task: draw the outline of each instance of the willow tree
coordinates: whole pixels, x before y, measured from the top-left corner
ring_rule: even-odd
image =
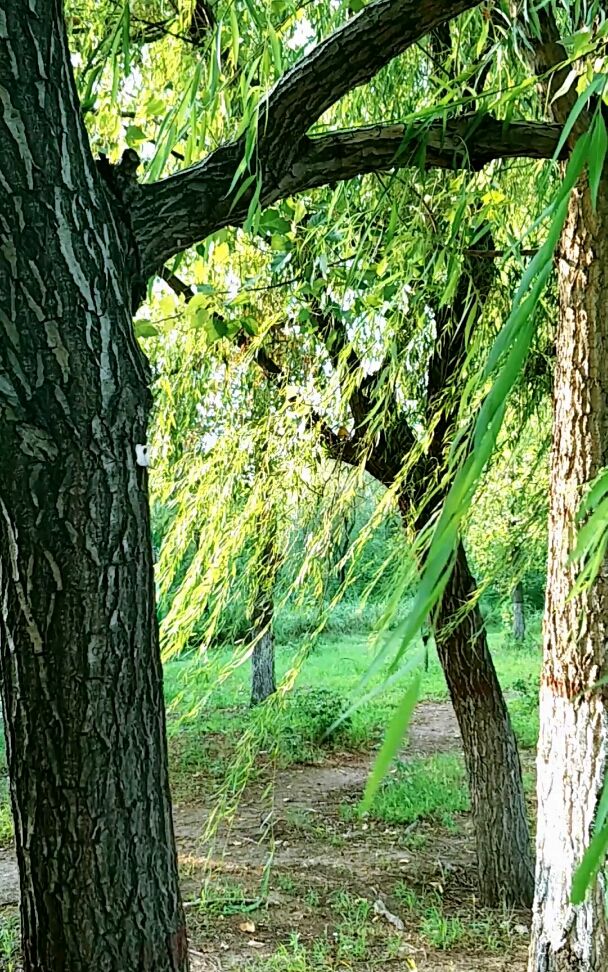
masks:
[[[605,866],[596,849],[595,871],[587,879],[586,895],[573,885],[595,828],[597,813],[605,825],[605,813],[600,805],[608,763],[608,708],[602,687],[608,666],[607,627],[608,588],[605,556],[597,561],[595,581],[587,587],[579,585],[580,565],[572,562],[579,522],[578,511],[587,488],[608,464],[608,383],[603,365],[608,341],[608,173],[606,107],[601,93],[606,91],[606,58],[594,61],[597,73],[590,85],[582,79],[585,62],[571,75],[564,66],[569,56],[562,35],[578,32],[592,42],[593,4],[589,10],[574,8],[565,24],[549,10],[539,11],[540,32],[532,33],[533,58],[553,117],[567,126],[571,143],[589,162],[569,195],[557,248],[559,303],[554,380],[547,593],[544,626],[544,660],[541,681],[541,721],[538,758],[538,818],[536,890],[530,960],[531,972],[599,972],[608,962],[608,927]]]
[[[556,149],[556,128],[527,122],[504,124],[489,116],[405,127],[401,124],[311,135],[311,128],[337,103],[438,26],[476,5],[476,0],[377,0],[338,27],[339,9],[327,4],[330,35],[281,75],[267,94],[259,63],[240,75],[244,106],[240,123],[219,147],[198,161],[201,127],[196,116],[202,58],[189,80],[190,98],[176,96],[175,111],[159,125],[160,150],[148,168],[146,184],[137,183],[135,152],[94,160],[89,133],[94,131],[97,88],[103,87],[106,106],[119,98],[129,56],[130,4],[95,6],[51,0],[0,3],[0,376],[1,648],[3,707],[20,879],[25,972],[185,970],[188,965],[186,932],[179,892],[169,792],[147,493],[148,372],[131,320],[152,276],[165,273],[165,262],[224,226],[237,225],[280,198],[332,182],[414,161],[450,167],[521,155],[549,157]],[[93,57],[84,58],[69,46],[64,14],[68,13],[73,47],[95,27],[99,40]],[[217,24],[210,71],[216,71],[223,47]],[[168,157],[193,163],[158,178]],[[210,34],[212,17],[195,24],[195,41]],[[146,41],[137,25],[155,20],[145,15],[133,19],[134,36]],[[270,45],[278,64],[281,42],[274,26]],[[240,42],[238,27],[232,31],[232,57]],[[113,74],[110,85],[101,67],[104,57]],[[76,89],[74,69],[85,79]]]

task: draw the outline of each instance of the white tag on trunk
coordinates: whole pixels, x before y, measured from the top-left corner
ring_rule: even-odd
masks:
[[[139,466],[145,468],[149,466],[149,449],[148,445],[142,444],[136,444],[135,447],[136,457],[136,461]]]

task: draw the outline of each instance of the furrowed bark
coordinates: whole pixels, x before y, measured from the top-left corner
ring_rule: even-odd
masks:
[[[251,705],[256,706],[276,692],[275,665],[275,654],[272,624],[274,611],[273,596],[273,589],[279,565],[278,551],[276,547],[276,524],[273,519],[262,526],[268,531],[258,569],[259,574],[257,595],[252,620],[252,636],[254,643],[252,658],[252,680]]]
[[[454,170],[465,168],[479,169],[494,160],[513,158],[552,159],[562,130],[559,125],[524,121],[507,124],[489,115],[479,113],[420,126],[382,125],[319,136],[300,137],[297,153],[281,167],[263,168],[260,200],[263,207],[300,192],[333,184],[364,174],[408,167],[439,168]],[[247,193],[234,205],[238,187],[230,189],[243,150],[235,143],[220,148],[201,163],[153,184],[143,185],[133,205],[133,222],[146,274],[154,273],[170,257],[222,227],[243,225],[251,196]]]
[[[608,755],[608,702],[605,689],[591,690],[595,682],[606,676],[608,665],[608,573],[605,563],[593,588],[573,598],[569,597],[578,570],[567,561],[576,535],[576,514],[586,485],[608,462],[608,378],[605,371],[608,352],[608,171],[604,171],[595,212],[587,183],[581,184],[572,194],[558,259],[560,300],[554,392],[554,420],[549,531],[549,554],[540,702],[541,720],[538,759],[538,819],[536,889],[529,972],[601,972],[608,963],[608,923],[605,904],[607,885],[604,868],[583,905],[574,907],[570,902],[573,875],[591,838],[593,822],[605,775]]]
[[[274,643],[271,628],[267,627],[256,640],[252,655],[252,682],[251,705],[255,706],[264,701],[276,692]]]
[[[260,129],[265,132],[262,144],[262,156],[269,168],[282,172],[297,152],[297,143],[324,112],[351,90],[368,82],[386,65],[436,27],[447,22],[464,11],[478,5],[479,0],[376,0],[318,45],[282,77],[260,107]],[[295,137],[295,144],[288,141]]]
[[[529,830],[518,749],[511,722],[489,649],[483,616],[478,606],[469,604],[475,593],[475,582],[468,565],[464,547],[460,544],[456,553],[455,564],[434,621],[436,645],[461,733],[468,776],[475,829],[480,888],[486,904],[530,907],[534,886]]]
[[[553,439],[551,463],[548,562],[540,698],[540,730],[537,765],[538,819],[534,913],[529,958],[529,972],[598,972],[608,966],[608,919],[606,909],[606,869],[602,869],[582,906],[573,907],[570,901],[573,877],[592,835],[593,822],[604,779],[608,754],[608,707],[605,689],[591,690],[595,682],[607,674],[608,574],[605,563],[593,587],[575,598],[570,596],[578,569],[567,561],[576,537],[576,515],[586,485],[608,461],[608,383],[605,364],[608,351],[608,169],[604,166],[595,211],[586,178],[572,191],[566,221],[558,248],[559,311],[556,340],[556,362],[553,393]],[[558,67],[567,56],[550,6],[538,10],[542,36],[532,40],[533,65],[539,73],[553,72],[541,85],[553,118],[564,125],[578,96],[574,85],[559,98],[554,98],[568,70]],[[592,101],[578,117],[569,138],[571,145],[587,127],[595,105]]]
[[[363,174],[407,167],[436,168],[451,170],[467,168],[477,171],[495,159],[519,158],[552,159],[558,145],[562,127],[555,125],[522,121],[508,123],[480,112],[444,121],[434,122],[425,126],[381,125],[307,138],[302,143],[302,155],[294,161],[278,187],[282,196],[348,179]]]
[[[464,547],[461,541],[456,549],[454,565],[442,598],[433,617],[436,644],[461,732],[468,775],[475,832],[481,894],[486,904],[530,907],[533,895],[533,865],[522,775],[516,739],[489,649],[484,620],[479,605],[475,600],[476,585],[468,564]],[[488,224],[479,239],[480,254],[465,259],[452,305],[441,309],[437,315],[437,334],[435,350],[429,366],[427,412],[429,422],[434,416],[433,437],[426,460],[428,473],[418,477],[421,481],[437,478],[439,488],[430,508],[423,508],[422,515],[426,520],[445,497],[447,485],[443,480],[458,413],[451,392],[456,375],[460,375],[466,358],[466,330],[482,312],[495,278],[494,261],[482,258],[482,250],[493,251],[493,241]],[[425,525],[419,516],[418,527]]]
[[[187,937],[179,892],[168,783],[161,668],[156,625],[146,471],[140,463],[150,401],[145,364],[134,337],[131,318],[131,291],[135,268],[130,236],[94,165],[79,112],[59,4],[48,0],[5,5],[0,21],[0,503],[0,654],[3,710],[19,872],[25,972],[187,972]]]

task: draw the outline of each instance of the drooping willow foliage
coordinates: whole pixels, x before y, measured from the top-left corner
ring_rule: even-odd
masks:
[[[127,146],[140,152],[144,183],[198,162],[221,144],[244,134],[245,153],[234,183],[252,198],[244,228],[221,230],[169,264],[151,289],[135,325],[154,366],[153,489],[163,644],[167,658],[193,645],[207,650],[219,641],[241,643],[234,664],[252,652],[247,626],[267,564],[268,536],[277,549],[276,601],[319,604],[317,631],[329,606],[352,585],[376,529],[397,516],[399,490],[424,453],[441,414],[457,412],[450,461],[417,492],[404,523],[407,542],[392,543],[368,590],[390,577],[390,595],[382,622],[389,625],[405,595],[414,595],[411,612],[382,649],[396,667],[409,664],[408,647],[443,592],[459,533],[480,549],[481,589],[500,573],[506,543],[518,551],[510,570],[514,578],[542,547],[554,297],[548,285],[570,190],[584,170],[596,185],[606,154],[606,127],[599,107],[564,168],[558,161],[567,131],[551,162],[516,159],[449,173],[425,168],[424,139],[416,164],[305,193],[264,210],[259,204],[260,174],[256,160],[260,100],[301,54],[365,7],[364,0],[337,2],[154,0],[72,0],[66,5],[77,81],[94,147],[116,161]],[[446,35],[429,36],[329,110],[310,135],[382,122],[404,125],[403,151],[415,133],[460,117],[477,126],[483,116],[545,118],[548,109],[530,72],[530,52],[541,32],[536,4],[524,4],[515,12],[506,0],[465,13]],[[605,97],[607,23],[602,3],[582,2],[550,4],[566,44],[556,99],[572,91],[580,95],[571,113],[570,130],[595,98]],[[466,318],[466,361],[442,388],[440,406],[430,417],[424,404],[439,313],[453,303],[462,274],[473,259],[486,270],[483,298]],[[414,432],[412,447],[396,480],[383,489],[370,486],[365,457],[401,414]],[[354,434],[353,403],[370,374],[378,376],[355,461],[339,462]],[[336,543],[362,493],[374,499],[367,518],[346,546]],[[479,539],[480,520],[502,515],[515,525],[493,544]],[[581,541],[591,577],[607,546],[588,531]],[[605,526],[604,480],[592,493],[586,510]],[[494,482],[508,487],[507,509],[501,514],[491,499]],[[331,551],[340,545],[341,581],[331,588]],[[403,728],[402,711],[385,755],[398,746]],[[414,536],[424,507],[430,511],[423,533]]]

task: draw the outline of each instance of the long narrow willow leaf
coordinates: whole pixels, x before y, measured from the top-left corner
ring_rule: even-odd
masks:
[[[569,163],[564,181],[567,189],[561,188],[554,205],[553,219],[546,244],[533,260],[533,271],[526,274],[527,293],[520,287],[511,313],[490,354],[489,360],[496,377],[484,400],[472,432],[470,450],[463,464],[457,472],[434,532],[412,609],[400,630],[401,642],[391,669],[395,668],[418,631],[441,597],[448,581],[462,520],[468,511],[485,467],[494,449],[504,416],[508,396],[518,380],[535,331],[534,311],[551,272],[553,254],[566,217],[570,191],[587,163],[589,138],[585,134],[579,141]],[[386,766],[386,759],[377,760],[372,772],[374,781]],[[490,373],[488,364],[484,370],[484,378]]]
[[[397,755],[410,722],[419,694],[422,673],[418,672],[409,687],[392,718],[383,743],[366,786],[361,806],[364,812],[369,810],[376,794],[393,760]]]

